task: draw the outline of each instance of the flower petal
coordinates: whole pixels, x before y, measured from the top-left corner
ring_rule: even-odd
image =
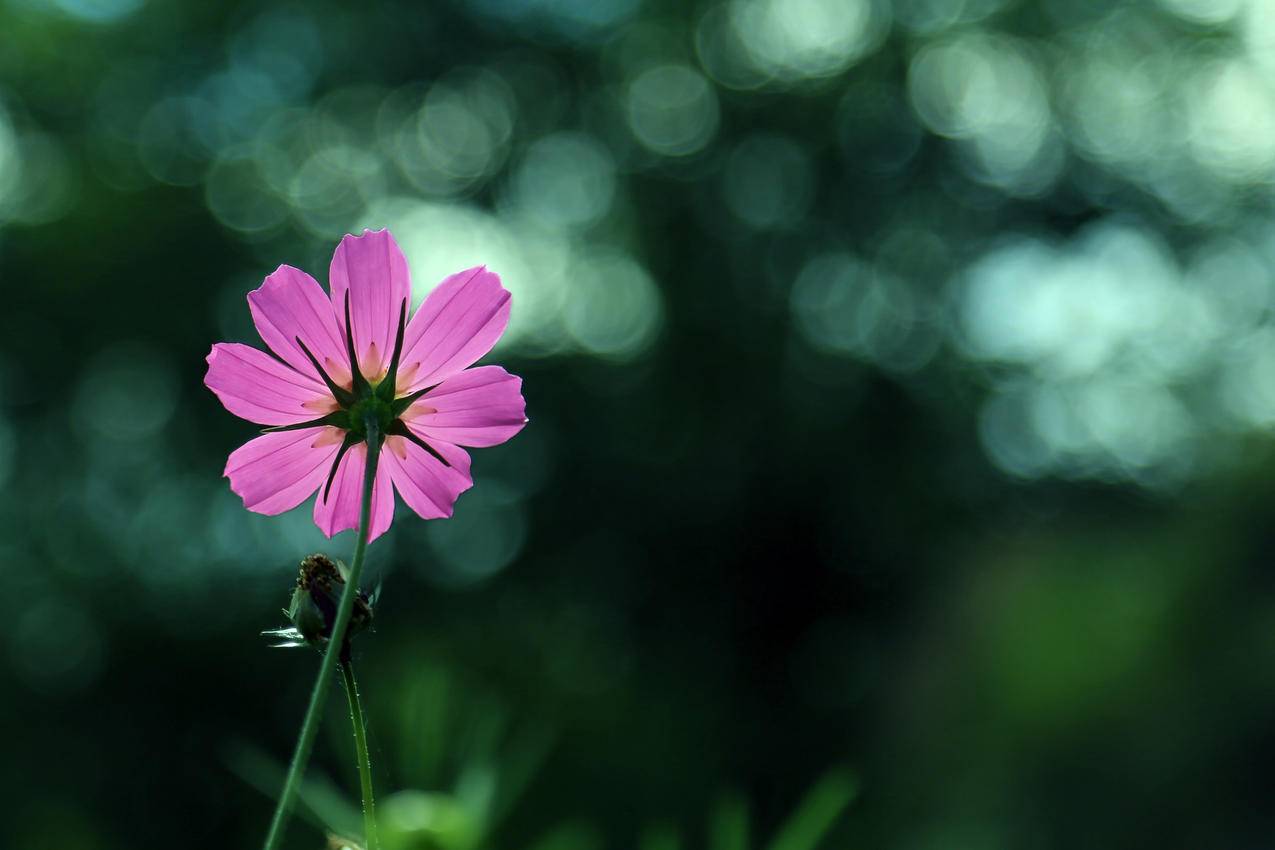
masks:
[[[364,375],[371,380],[379,379],[390,363],[396,337],[401,306],[405,300],[410,308],[411,287],[409,271],[405,257],[388,231],[365,231],[361,237],[346,234],[336,249],[330,267],[331,301],[343,333],[345,326],[345,300],[348,291],[355,349]]]
[[[505,330],[510,316],[510,293],[502,287],[499,276],[480,266],[449,276],[432,291],[413,317],[406,330],[397,387],[402,394],[438,383],[470,366],[491,349]]]
[[[350,378],[349,360],[343,334],[331,301],[316,280],[301,270],[282,264],[275,272],[266,277],[261,287],[248,294],[249,307],[258,332],[273,352],[296,370],[319,381],[321,377],[297,341],[298,337],[337,384],[348,385]]]
[[[284,365],[258,349],[235,343],[216,343],[206,359],[208,367],[204,382],[219,398],[227,410],[251,422],[268,425],[289,425],[313,420],[336,408],[334,400],[323,384]]]
[[[242,498],[247,509],[263,514],[275,515],[296,507],[322,485],[341,441],[340,430],[321,426],[297,431],[268,433],[249,441],[230,455],[224,473],[230,479],[232,491]]]
[[[469,456],[464,450],[448,443],[431,440],[427,441],[452,465],[446,466],[422,448],[403,437],[391,436],[386,441],[380,458],[384,468],[388,469],[396,489],[410,508],[424,519],[446,518],[452,515],[455,502],[460,494],[472,486]]]
[[[445,380],[418,400],[403,416],[405,423],[422,438],[470,447],[489,447],[505,442],[520,431],[526,424],[525,401],[521,393],[522,380],[498,366],[484,366],[465,370]]]
[[[315,504],[314,511],[314,522],[327,537],[348,529],[357,529],[360,519],[363,479],[367,456],[367,443],[360,443],[350,448],[342,459],[326,498],[321,490]],[[383,464],[383,450],[373,487],[369,542],[377,538],[390,527],[393,517],[393,489],[389,472]]]

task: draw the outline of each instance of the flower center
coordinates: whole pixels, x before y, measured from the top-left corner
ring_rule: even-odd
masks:
[[[379,386],[371,388],[371,392],[356,401],[346,409],[349,422],[348,431],[351,438],[356,441],[363,441],[367,438],[366,423],[370,418],[376,421],[379,433],[383,436],[389,433],[393,424],[398,417],[392,401],[386,401],[377,391]]]
[[[416,445],[446,467],[452,465],[439,451],[411,430],[400,417],[418,399],[432,390],[433,386],[423,388],[402,397],[397,397],[398,370],[405,332],[407,303],[405,299],[400,306],[397,332],[392,357],[384,377],[373,384],[362,374],[355,352],[348,290],[345,302],[346,345],[352,376],[350,389],[337,385],[298,335],[296,341],[330,391],[339,409],[309,422],[264,429],[268,431],[292,430],[322,426],[337,427],[346,433],[332,465],[321,497],[326,501],[338,468],[347,451],[354,446],[366,441],[369,452],[378,452],[388,436],[400,437]],[[369,427],[370,422],[376,422],[376,439],[370,439]]]

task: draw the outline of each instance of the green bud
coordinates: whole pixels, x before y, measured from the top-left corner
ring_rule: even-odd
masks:
[[[282,613],[293,626],[289,628],[267,630],[263,634],[284,639],[278,646],[287,647],[307,645],[322,649],[330,638],[348,573],[345,565],[322,554],[314,554],[303,559],[289,605]],[[350,640],[371,625],[373,616],[372,601],[368,594],[359,591],[355,599],[342,650],[342,659],[348,658]]]
[[[314,644],[320,643],[327,629],[324,614],[306,589],[296,586],[289,607],[283,612],[307,643]]]

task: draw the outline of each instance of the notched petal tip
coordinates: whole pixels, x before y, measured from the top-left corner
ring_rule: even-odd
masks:
[[[219,342],[213,344],[205,358],[205,362],[209,368],[209,372],[205,374],[205,384],[207,385],[208,376],[217,360],[221,357],[229,355],[231,343]],[[210,390],[213,387],[209,386]]]
[[[401,255],[402,251],[395,238],[388,228],[373,229],[364,228],[360,234],[347,233],[343,236],[334,251],[334,258],[344,252],[357,247],[360,243],[364,243],[373,250],[379,244],[392,249],[396,254]]]
[[[507,299],[510,295],[509,291],[504,287],[501,276],[496,272],[490,270],[486,264],[481,264],[466,269],[459,273],[463,278],[462,289],[477,286],[495,286],[502,294],[502,301]]]
[[[241,478],[236,482],[237,476],[231,473],[229,461],[223,473],[223,477],[229,480],[229,488],[234,495],[240,499],[245,509],[254,513],[264,513],[256,508],[256,503],[250,504],[250,493],[248,490],[248,482]]]
[[[370,229],[372,228],[363,228],[361,233],[357,234],[348,232],[342,236],[341,242],[344,243],[350,240],[358,241],[370,237],[388,237],[390,241],[395,241],[393,236],[388,228]]]
[[[204,385],[220,399],[220,395],[214,387],[209,383],[213,370],[215,361],[218,354],[217,345],[214,344],[205,358],[206,370],[203,379]]]
[[[251,306],[261,306],[256,303],[274,290],[280,290],[295,285],[300,282],[313,280],[312,276],[303,270],[285,263],[279,265],[270,273],[263,278],[261,284],[247,293],[246,297]],[[300,276],[300,280],[293,278],[294,274]]]

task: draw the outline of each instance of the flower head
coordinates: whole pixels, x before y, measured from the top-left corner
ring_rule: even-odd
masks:
[[[409,320],[411,288],[407,262],[388,230],[343,237],[330,265],[329,294],[307,273],[283,264],[247,297],[256,328],[274,356],[242,343],[216,343],[210,352],[205,383],[231,413],[269,428],[231,454],[224,472],[248,509],[273,516],[295,507],[317,492],[313,519],[326,536],[357,527],[368,446],[366,422],[375,419],[380,442],[368,539],[375,539],[392,524],[395,490],[416,513],[427,519],[451,516],[457,496],[472,485],[466,448],[502,444],[527,423],[520,379],[497,366],[470,367],[491,349],[508,324],[511,298],[497,275],[479,266],[443,279]]]

